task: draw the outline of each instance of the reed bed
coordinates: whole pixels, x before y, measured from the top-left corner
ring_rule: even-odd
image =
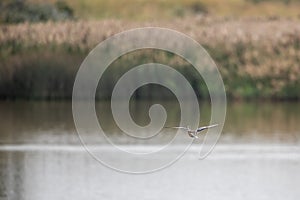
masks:
[[[75,75],[80,63],[91,49],[100,42],[112,35],[131,28],[153,26],[165,27],[177,30],[192,37],[205,47],[217,64],[224,80],[228,96],[235,99],[259,98],[274,99],[300,99],[300,21],[288,19],[247,19],[239,20],[205,17],[196,17],[160,22],[133,22],[121,20],[83,21],[72,22],[25,24],[0,26],[0,97],[5,98],[16,98],[20,97],[31,98],[70,98],[72,85]],[[124,72],[119,66],[136,64],[140,62],[153,61],[153,58],[145,58],[147,54],[156,57],[156,61],[160,61],[167,64],[172,63],[182,71],[187,65],[184,61],[175,56],[167,56],[159,52],[148,52],[129,55],[121,61],[115,63],[114,74],[120,74]],[[187,76],[193,79],[192,72],[187,72]],[[107,97],[110,92],[106,92],[103,98]]]

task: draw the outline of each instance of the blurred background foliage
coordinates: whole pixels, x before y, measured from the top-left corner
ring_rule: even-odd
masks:
[[[300,0],[228,0],[226,1],[220,0],[154,0],[150,1],[146,0],[62,0],[1,0],[0,5],[1,23],[17,23],[27,21],[32,22],[53,20],[56,21],[70,19],[74,19],[75,16],[80,19],[90,20],[91,19],[123,19],[139,21],[143,21],[169,19],[176,17],[184,17],[196,15],[204,15],[228,17],[274,17],[285,17],[300,18]]]
[[[74,19],[73,9],[68,6],[64,1],[58,1],[53,4],[49,3],[29,3],[24,0],[11,0],[9,1],[5,0],[0,1],[0,23],[11,23],[34,22],[43,22],[51,20],[54,21],[59,21],[71,19]]]
[[[0,99],[71,99],[73,82],[80,64],[91,49],[100,42],[112,35],[131,28],[149,26],[157,26],[171,28],[187,34],[202,44],[216,62],[223,77],[228,97],[232,99],[261,99],[300,100],[300,0],[155,0],[151,1],[143,0],[37,0],[0,0]],[[186,62],[175,55],[154,51],[144,51],[124,56],[113,64],[107,74],[107,78],[103,82],[104,86],[97,95],[100,100],[109,98],[115,81],[132,66],[153,61],[172,66],[186,76],[197,93],[199,98],[208,98],[206,86]],[[137,94],[137,98],[150,98],[157,96],[168,98],[169,92],[164,97],[163,92],[153,93],[153,87],[146,87]]]

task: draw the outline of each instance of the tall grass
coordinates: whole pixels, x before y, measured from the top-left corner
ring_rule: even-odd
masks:
[[[97,44],[112,35],[126,29],[147,26],[161,26],[176,29],[189,35],[202,44],[208,51],[217,64],[224,80],[228,96],[232,98],[245,99],[259,98],[274,99],[300,99],[300,22],[291,20],[262,20],[262,19],[235,21],[218,18],[192,18],[167,22],[151,23],[137,22],[128,22],[116,20],[89,21],[37,24],[23,24],[0,27],[0,98],[42,98],[47,99],[70,98],[74,79],[77,69],[89,51]],[[194,74],[190,69],[185,61],[174,55],[155,51],[145,51],[143,52],[134,52],[121,58],[110,67],[110,74],[103,80],[103,87],[98,95],[99,98],[108,98],[115,82],[130,66],[154,61],[174,66],[188,78],[196,91],[199,97],[207,97],[207,92],[205,86]],[[138,98],[148,97],[150,87],[139,93]]]

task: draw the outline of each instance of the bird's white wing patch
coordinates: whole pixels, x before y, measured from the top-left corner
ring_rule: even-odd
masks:
[[[167,128],[179,129],[186,130],[190,130],[186,127],[164,127]]]

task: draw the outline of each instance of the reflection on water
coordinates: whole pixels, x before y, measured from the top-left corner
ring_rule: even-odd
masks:
[[[74,126],[70,102],[0,102],[0,118],[1,122],[0,133],[0,143],[5,144],[14,144],[27,143],[34,144],[38,143],[65,144],[74,144],[79,142]],[[233,103],[228,105],[227,110],[226,122],[220,142],[231,143],[299,143],[300,127],[300,103],[258,103]],[[126,139],[114,122],[110,109],[110,102],[101,102],[96,104],[97,113],[104,131],[117,142],[127,144],[133,142]],[[142,101],[144,102],[135,102],[130,105],[131,114],[136,123],[142,126],[147,124],[150,120],[148,114],[149,106],[156,102]],[[168,116],[166,124],[168,126],[178,125],[180,120],[180,109],[177,102],[164,101],[160,103],[166,108]],[[210,109],[209,104],[204,103],[200,105],[201,119],[200,125],[208,124],[210,117]],[[155,142],[158,143],[165,140],[169,140],[171,136],[163,130]],[[99,141],[101,144],[101,137]]]
[[[239,140],[238,138],[243,138],[243,142],[259,142],[290,143],[299,143],[300,129],[299,118],[300,120],[300,103],[290,103],[286,102],[268,103],[269,102],[262,103],[256,102],[258,103],[238,103],[232,104],[228,106],[226,123],[223,137],[229,136],[227,137],[230,138],[234,141]]]
[[[151,174],[135,176],[116,172],[103,166],[94,160],[80,145],[74,126],[70,102],[0,102],[0,199],[18,200],[87,199],[122,199],[127,197],[131,199],[179,199],[299,199],[300,195],[300,176],[299,172],[300,158],[299,138],[300,134],[300,103],[234,103],[228,105],[226,123],[219,143],[211,155],[206,160],[198,160],[197,141],[180,161],[164,170]],[[96,106],[97,114],[105,131],[118,143],[129,146],[129,144],[141,144],[141,140],[135,143],[123,136],[113,121],[108,102],[99,102]],[[148,111],[149,107],[153,102],[133,102],[130,107],[132,117],[140,126],[149,123]],[[180,110],[176,102],[162,102],[168,113],[167,125],[177,125],[180,120]],[[203,102],[200,106],[201,114],[200,126],[208,123],[210,118],[210,111],[209,104]],[[154,144],[163,143],[173,137],[172,132],[164,131],[154,140]],[[149,162],[154,164],[171,156],[163,153]],[[113,157],[121,166],[124,161]],[[103,138],[90,138],[100,143]],[[114,149],[106,149],[112,156]],[[128,163],[133,165],[142,163]]]

